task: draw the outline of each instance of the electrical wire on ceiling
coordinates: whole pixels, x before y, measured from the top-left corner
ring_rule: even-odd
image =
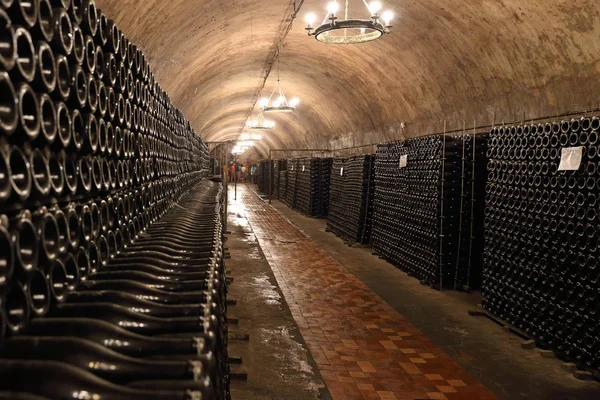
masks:
[[[239,130],[239,134],[241,134],[245,127],[248,119],[251,115],[266,84],[266,82],[271,72],[276,61],[278,61],[280,52],[284,44],[285,40],[293,25],[294,21],[304,2],[304,0],[297,1],[293,0],[287,7],[278,28],[276,37],[270,52],[265,62],[264,71],[264,75],[261,82],[254,93],[251,102],[251,106],[247,112],[245,117],[240,126]]]

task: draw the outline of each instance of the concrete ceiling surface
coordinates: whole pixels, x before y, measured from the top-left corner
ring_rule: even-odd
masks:
[[[392,34],[370,43],[351,45],[325,45],[306,35],[304,17],[308,11],[323,15],[327,1],[305,0],[285,40],[280,59],[281,86],[288,98],[297,97],[302,100],[295,113],[267,115],[278,124],[271,133],[262,132],[266,140],[259,149],[355,145],[425,134],[441,130],[444,119],[451,129],[468,125],[517,120],[597,107],[600,90],[600,2],[593,0],[404,0],[381,1],[396,14]],[[167,1],[97,0],[97,4],[145,54],[159,82],[203,138],[213,141],[235,139],[252,105],[254,92],[262,85],[267,62],[283,27],[291,20],[294,2],[286,0],[173,0]],[[361,0],[349,0],[351,16],[367,16]],[[260,96],[268,96],[276,83],[277,70],[276,63]]]

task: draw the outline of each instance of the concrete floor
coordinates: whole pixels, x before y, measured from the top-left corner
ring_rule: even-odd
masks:
[[[299,400],[322,399],[326,400],[331,398],[310,354],[265,258],[246,218],[243,205],[233,199],[233,190],[229,190],[228,227],[230,233],[226,244],[231,254],[231,259],[226,259],[226,265],[234,280],[229,288],[228,298],[237,300],[237,304],[228,308],[229,317],[239,318],[239,325],[230,325],[230,333],[250,334],[250,341],[229,340],[229,356],[241,356],[243,360],[242,365],[232,365],[232,371],[247,371],[248,381],[232,379],[231,391],[233,400]]]
[[[434,343],[501,399],[571,400],[600,399],[600,383],[580,381],[563,370],[559,360],[542,357],[537,349],[525,350],[520,345],[522,339],[486,318],[469,316],[467,312],[480,302],[479,295],[449,291],[439,292],[424,286],[388,263],[372,255],[369,248],[349,248],[333,234],[325,232],[326,220],[306,217],[275,200],[272,205],[293,224],[401,314]],[[239,299],[240,305],[232,308],[231,315],[243,318],[239,328],[254,335],[250,343],[240,346],[235,342],[231,347],[231,354],[248,352],[243,366],[249,371],[249,381],[242,385],[234,384],[234,399],[263,399],[278,398],[278,389],[290,394],[300,389],[297,399],[308,399],[328,396],[294,322],[267,263],[241,211],[240,203],[229,208],[232,234],[229,242],[232,258],[228,263],[236,278],[230,297]],[[267,344],[274,332],[285,332],[290,335],[276,335],[280,340]],[[282,381],[275,383],[270,379],[276,375]],[[305,360],[311,372],[306,370]],[[236,350],[245,345],[245,350]]]

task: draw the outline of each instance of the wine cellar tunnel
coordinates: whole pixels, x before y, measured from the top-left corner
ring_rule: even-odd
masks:
[[[0,399],[289,400],[325,399],[583,400],[600,398],[600,3],[596,0],[234,0],[227,2],[215,0],[0,0]]]

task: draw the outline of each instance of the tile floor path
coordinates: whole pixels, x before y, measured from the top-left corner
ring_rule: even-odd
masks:
[[[249,187],[238,185],[238,195],[246,210],[246,216],[273,271],[293,315],[334,400],[355,399],[446,399],[453,400],[496,399],[496,396],[471,376],[441,350],[437,348],[409,322],[288,221]]]

